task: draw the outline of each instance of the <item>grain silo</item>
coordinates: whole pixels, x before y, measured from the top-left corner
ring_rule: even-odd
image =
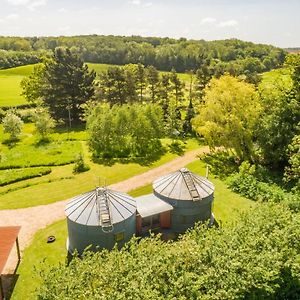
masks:
[[[126,194],[115,191],[105,188],[97,188],[97,189],[75,197],[68,202],[65,211],[67,216],[68,236],[67,247],[69,252],[73,253],[76,248],[80,255],[87,246],[92,245],[90,250],[95,250],[104,248],[108,249],[112,249],[116,243],[121,247],[135,234],[136,228],[136,201],[131,197]]]
[[[212,204],[214,197],[214,187],[212,183],[205,178],[191,172],[187,168],[183,168],[175,172],[159,178],[153,182],[153,191],[154,195],[172,205],[173,209],[171,213],[171,220],[173,232],[181,233],[194,226],[196,222],[200,221],[213,220],[212,208]]]

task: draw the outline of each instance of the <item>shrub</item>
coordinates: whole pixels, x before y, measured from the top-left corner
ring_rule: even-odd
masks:
[[[46,136],[51,133],[53,128],[55,127],[55,122],[53,118],[50,115],[48,111],[42,108],[40,108],[36,110],[37,111],[33,114],[33,118],[37,133],[40,135],[42,140],[44,140],[48,137]]]
[[[73,173],[81,173],[89,170],[90,168],[86,163],[85,165],[83,154],[81,153],[76,157],[74,166],[73,171]]]
[[[239,193],[248,198],[254,200],[267,201],[280,202],[284,200],[298,199],[300,202],[300,197],[296,194],[289,193],[276,184],[269,182],[263,182],[258,180],[256,172],[256,166],[252,165],[248,162],[243,162],[240,167],[238,172],[228,178],[227,182],[230,188],[235,192]],[[262,171],[258,172],[261,176],[265,177]]]
[[[5,133],[9,133],[10,135],[11,140],[16,140],[21,133],[22,132],[23,122],[18,116],[11,111],[9,111],[3,119],[2,121],[4,130]]]

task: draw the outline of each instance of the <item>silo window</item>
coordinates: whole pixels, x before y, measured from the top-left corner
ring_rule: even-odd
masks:
[[[115,239],[116,243],[117,242],[124,240],[124,231],[120,232],[119,232],[114,235]]]

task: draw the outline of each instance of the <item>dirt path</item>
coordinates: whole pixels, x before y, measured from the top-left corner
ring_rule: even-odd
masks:
[[[11,210],[0,210],[0,226],[9,226],[18,225],[22,227],[19,237],[21,252],[30,243],[36,231],[47,226],[48,225],[65,217],[64,211],[67,200],[65,200],[46,205],[43,205],[27,208]],[[187,152],[186,154],[158,167],[136,176],[130,178],[121,182],[111,185],[110,188],[115,189],[119,191],[126,192],[151,183],[155,179],[170,172],[175,171],[196,159],[197,155],[208,152],[208,147],[203,147],[203,148]],[[12,257],[6,267],[9,271],[14,264],[13,258]]]

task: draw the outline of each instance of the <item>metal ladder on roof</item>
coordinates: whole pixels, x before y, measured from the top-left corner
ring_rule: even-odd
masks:
[[[105,188],[98,188],[96,189],[96,193],[97,201],[96,199],[97,206],[97,210],[99,221],[99,225],[102,226],[102,230],[105,232],[110,232],[113,230],[113,226],[109,207],[108,199]]]
[[[202,200],[201,196],[200,196],[189,171],[186,169],[182,169],[184,170],[181,170],[182,175],[185,182],[188,188],[188,189],[193,201],[197,201]]]

